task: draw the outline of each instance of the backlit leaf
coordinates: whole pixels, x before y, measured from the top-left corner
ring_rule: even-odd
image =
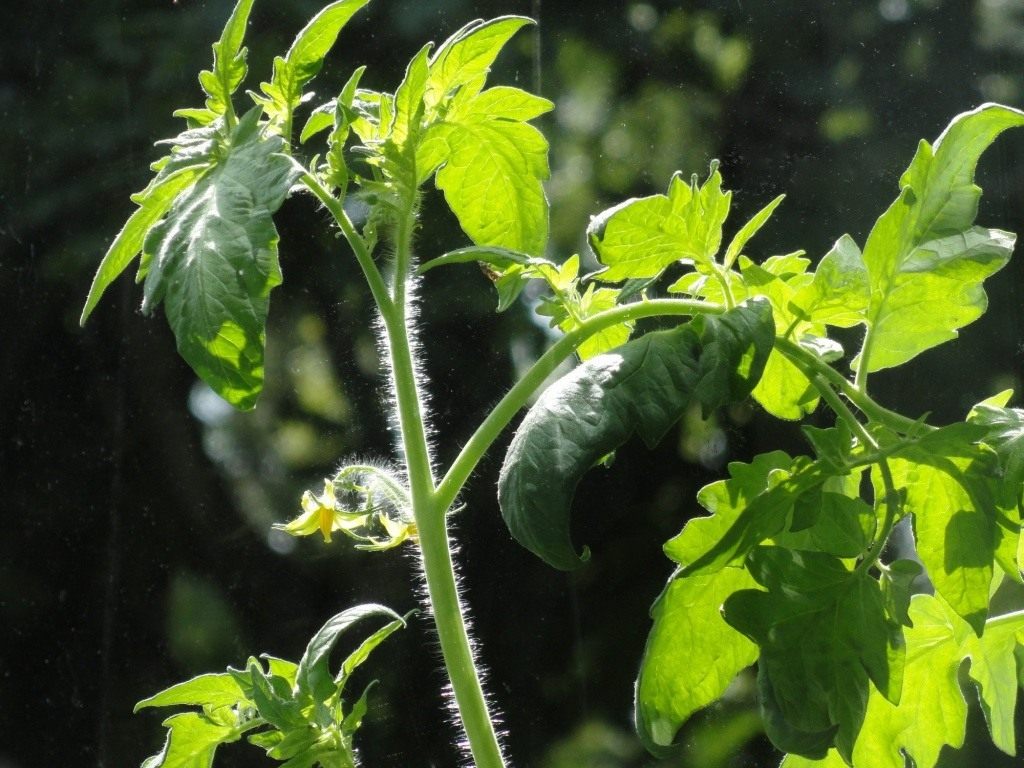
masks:
[[[599,279],[610,282],[655,276],[674,263],[709,264],[721,246],[722,228],[730,207],[731,192],[722,192],[722,176],[713,162],[710,175],[703,185],[698,187],[694,178],[689,184],[677,174],[670,183],[667,194],[632,199],[612,208],[593,218],[588,228],[588,238],[599,260],[607,268],[598,274]]]
[[[849,760],[864,717],[871,682],[886,698],[899,700],[902,686],[903,649],[900,631],[887,621],[878,582],[864,574],[848,570],[841,560],[822,553],[794,551],[779,547],[760,547],[752,551],[747,564],[754,577],[768,591],[750,590],[736,592],[725,601],[725,620],[756,642],[760,649],[758,672],[761,700],[767,734],[778,748],[820,760],[833,744]]]
[[[279,153],[284,144],[279,137],[261,139],[255,122],[259,111],[253,109],[238,125],[225,156],[191,188],[177,198],[168,216],[149,231],[143,250],[153,255],[145,283],[145,312],[162,300],[181,355],[216,393],[240,409],[252,408],[262,387],[264,343],[269,291],[282,281],[277,258],[278,235],[270,215],[278,209],[300,171],[287,157]]]
[[[648,746],[655,749],[671,745],[679,728],[693,713],[717,700],[741,670],[753,663],[757,657],[757,646],[726,623],[721,615],[721,607],[726,598],[736,590],[756,588],[756,583],[744,568],[723,568],[715,574],[672,578],[652,608],[653,627],[648,638],[636,687],[636,720],[638,733]]]
[[[356,624],[366,619],[377,618],[384,618],[404,624],[404,619],[390,609],[376,604],[366,604],[347,609],[331,618],[313,637],[307,647],[299,664],[296,675],[298,690],[303,694],[310,696],[314,701],[323,702],[337,692],[337,685],[329,667],[329,657],[340,636]]]
[[[988,302],[981,282],[1004,265],[1009,257],[1016,238],[1010,233],[973,226],[981,191],[972,181],[980,155],[1006,129],[1024,124],[1024,112],[989,103],[954,119],[933,146],[922,140],[910,166],[900,179],[900,195],[876,223],[868,237],[863,256],[870,277],[871,301],[865,318],[869,331],[862,354],[855,363],[870,372],[901,364],[925,350],[956,337],[959,328],[977,319],[985,310]]]
[[[905,631],[907,650],[903,694],[896,705],[873,691],[869,698],[864,724],[853,753],[854,765],[875,768],[904,768],[905,760],[901,750],[913,759],[916,768],[934,768],[944,744],[958,749],[964,743],[967,706],[958,681],[958,673],[964,658],[971,658],[970,677],[978,686],[987,722],[996,745],[1014,755],[1014,714],[1017,692],[1017,665],[1015,652],[1024,631],[1024,620],[1002,622],[988,628],[981,638],[939,599],[926,595],[916,595],[912,600],[908,614],[914,626]]]

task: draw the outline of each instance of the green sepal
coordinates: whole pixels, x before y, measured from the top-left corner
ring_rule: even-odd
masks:
[[[651,332],[610,352],[590,359],[547,389],[523,420],[507,452],[499,480],[499,501],[504,519],[515,539],[554,567],[568,570],[580,566],[589,555],[578,555],[569,537],[569,518],[572,496],[582,475],[636,432],[652,448],[682,415],[687,405],[697,399],[701,381],[721,377],[718,367],[740,359],[747,378],[730,381],[732,397],[743,397],[756,382],[771,347],[771,310],[764,302],[754,302],[717,317],[710,317],[666,331]],[[722,346],[708,356],[701,346],[705,337]],[[748,327],[751,336],[733,335],[733,329]],[[716,404],[722,393],[714,393]]]

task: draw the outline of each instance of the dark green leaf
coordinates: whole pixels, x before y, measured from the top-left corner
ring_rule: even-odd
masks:
[[[759,644],[760,650],[758,670],[767,734],[780,749],[822,759],[833,742],[842,755],[849,760],[863,720],[871,681],[890,700],[899,700],[902,685],[903,663],[902,636],[886,619],[879,583],[864,574],[848,570],[841,560],[822,553],[793,551],[779,547],[759,547],[751,552],[747,563],[755,579],[768,591],[738,591],[725,602],[725,620]]]
[[[749,346],[768,336],[758,331],[750,338],[733,337],[723,324],[754,329],[771,327],[770,313],[766,305],[757,303],[732,310],[725,318],[707,317],[702,323],[684,325],[670,331],[653,332],[586,362],[547,389],[525,418],[508,449],[499,480],[499,500],[506,523],[516,540],[555,567],[566,569],[578,567],[588,555],[578,556],[569,536],[569,512],[576,485],[583,474],[636,432],[650,446],[654,446],[682,415],[687,405],[695,399],[700,380],[717,375],[712,368],[727,361],[744,360]],[[756,380],[769,350],[762,345],[745,365],[748,391]],[[701,332],[721,345],[710,359],[704,360]],[[740,345],[741,354],[723,348],[731,342]],[[747,319],[737,324],[734,315],[744,315]]]
[[[179,352],[207,384],[230,404],[242,409],[252,408],[262,387],[264,343],[269,291],[282,281],[277,256],[278,235],[270,215],[278,209],[301,169],[280,152],[284,144],[278,136],[261,140],[256,123],[258,112],[254,109],[238,124],[226,156],[190,189],[178,197],[167,217],[149,231],[144,248],[153,255],[145,284],[144,311],[164,300],[167,317],[177,340]]]
[[[652,752],[671,745],[679,728],[693,713],[717,700],[741,670],[754,662],[757,656],[757,646],[728,625],[721,616],[721,607],[726,598],[737,590],[755,588],[756,584],[744,568],[724,568],[714,574],[689,577],[673,577],[652,608],[654,625],[648,638],[636,687],[636,721],[638,734]]]

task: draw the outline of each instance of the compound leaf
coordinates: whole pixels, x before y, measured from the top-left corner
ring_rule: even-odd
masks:
[[[672,744],[679,728],[693,713],[717,700],[740,671],[757,659],[757,646],[726,623],[721,615],[721,605],[736,590],[756,588],[756,583],[744,568],[724,568],[715,573],[690,577],[673,576],[651,610],[654,625],[648,637],[636,686],[635,716],[638,734],[648,747],[655,752]]]
[[[342,29],[359,9],[367,4],[370,0],[338,0],[324,8],[299,32],[285,56],[275,57],[271,82],[261,84],[262,96],[253,94],[254,99],[266,113],[273,129],[279,132],[289,130],[293,111],[303,101],[303,87],[320,72],[325,57],[335,43]]]
[[[554,567],[568,569],[578,567],[588,556],[579,557],[569,537],[569,512],[576,485],[587,470],[637,432],[649,447],[657,443],[697,396],[700,380],[719,375],[715,369],[726,362],[742,358],[746,375],[741,392],[738,379],[730,394],[738,398],[748,393],[762,370],[773,338],[770,308],[762,301],[736,308],[725,315],[743,315],[752,332],[744,339],[721,330],[722,318],[709,316],[669,331],[653,332],[585,362],[545,391],[521,424],[506,454],[499,481],[499,500],[504,518],[514,538]],[[702,338],[741,347],[737,353],[720,349],[706,359],[702,349]]]
[[[973,226],[981,192],[972,179],[981,154],[1004,129],[1024,125],[1024,112],[994,104],[987,104],[956,117],[932,147],[922,140],[908,170],[900,177],[900,196],[878,220],[867,238],[863,256],[870,275],[871,301],[865,317],[868,330],[863,349],[855,364],[869,372],[899,365],[927,349],[957,336],[957,329],[977,319],[985,310],[988,302],[981,282],[1007,263],[1015,241],[1013,234]]]
[[[231,97],[245,78],[247,71],[246,58],[247,50],[241,46],[254,0],[239,0],[226,23],[218,42],[213,44],[214,63],[212,70],[201,71],[199,75],[200,84],[207,96],[205,109],[181,110],[175,115],[188,117],[200,124],[207,124],[229,111]]]
[[[145,283],[144,312],[162,300],[181,355],[214,391],[238,409],[252,408],[262,387],[265,328],[270,290],[282,281],[277,256],[278,235],[271,216],[280,206],[301,169],[280,152],[284,144],[280,137],[260,138],[257,124],[258,110],[250,110],[233,133],[225,156],[190,189],[178,197],[167,217],[149,231],[143,250],[151,255]]]

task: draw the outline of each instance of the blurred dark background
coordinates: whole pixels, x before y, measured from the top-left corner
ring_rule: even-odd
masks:
[[[6,15],[0,36],[0,618],[0,768],[64,765],[133,766],[160,747],[160,712],[131,713],[133,702],[190,675],[241,664],[251,652],[298,658],[310,634],[335,612],[358,602],[377,600],[403,612],[418,605],[419,578],[409,553],[371,554],[268,534],[271,523],[293,517],[301,490],[316,487],[342,457],[387,458],[393,447],[381,400],[371,306],[353,261],[308,198],[294,198],[278,214],[285,285],[274,293],[269,333],[267,389],[254,413],[235,414],[200,384],[177,355],[164,318],[139,315],[140,291],[123,276],[83,331],[76,322],[95,266],[132,207],[127,196],[146,185],[156,140],[179,132],[170,110],[200,103],[195,73],[206,66],[231,2],[186,0],[39,1]],[[1019,0],[576,2],[569,0],[375,0],[344,32],[315,90],[326,98],[363,62],[369,87],[393,90],[407,61],[426,39],[441,40],[469,19],[512,13],[540,16],[539,30],[521,33],[500,60],[493,80],[538,88],[558,106],[542,123],[552,143],[552,257],[560,260],[582,248],[587,217],[628,196],[663,191],[673,170],[702,173],[716,157],[735,196],[730,230],[781,191],[789,197],[756,242],[761,256],[803,248],[816,259],[845,231],[860,242],[891,199],[919,138],[934,139],[952,116],[987,100],[1024,103],[1024,3]],[[630,729],[632,684],[649,625],[647,611],[671,569],[659,546],[697,512],[695,490],[721,475],[725,463],[771,447],[805,452],[798,430],[746,405],[706,422],[691,413],[654,453],[630,444],[609,470],[591,472],[576,499],[577,540],[592,545],[593,561],[576,575],[553,572],[510,540],[493,497],[504,444],[497,446],[471,483],[457,525],[462,576],[479,646],[515,764],[529,768],[775,766],[779,758],[760,735],[748,678],[724,702],[687,726],[683,753],[660,764],[644,755]],[[549,340],[524,303],[496,317],[491,289],[476,269],[455,267],[429,274],[423,288],[422,336],[441,460],[450,460],[486,410]],[[878,374],[872,383],[881,402],[942,423],[998,389],[1019,384],[1024,353],[1023,258],[990,282],[991,312],[954,343],[925,354],[896,375]],[[380,678],[360,743],[367,767],[456,766],[456,732],[446,717],[436,644],[422,616],[378,651],[361,680]],[[1003,136],[981,162],[982,224],[1024,231],[1024,134]],[[320,1],[257,2],[248,33],[252,89]],[[427,257],[466,243],[449,214],[428,198],[418,250]],[[1019,764],[993,752],[975,705],[967,749],[944,757],[943,766]],[[224,767],[272,764],[255,748],[234,744],[220,751]]]

